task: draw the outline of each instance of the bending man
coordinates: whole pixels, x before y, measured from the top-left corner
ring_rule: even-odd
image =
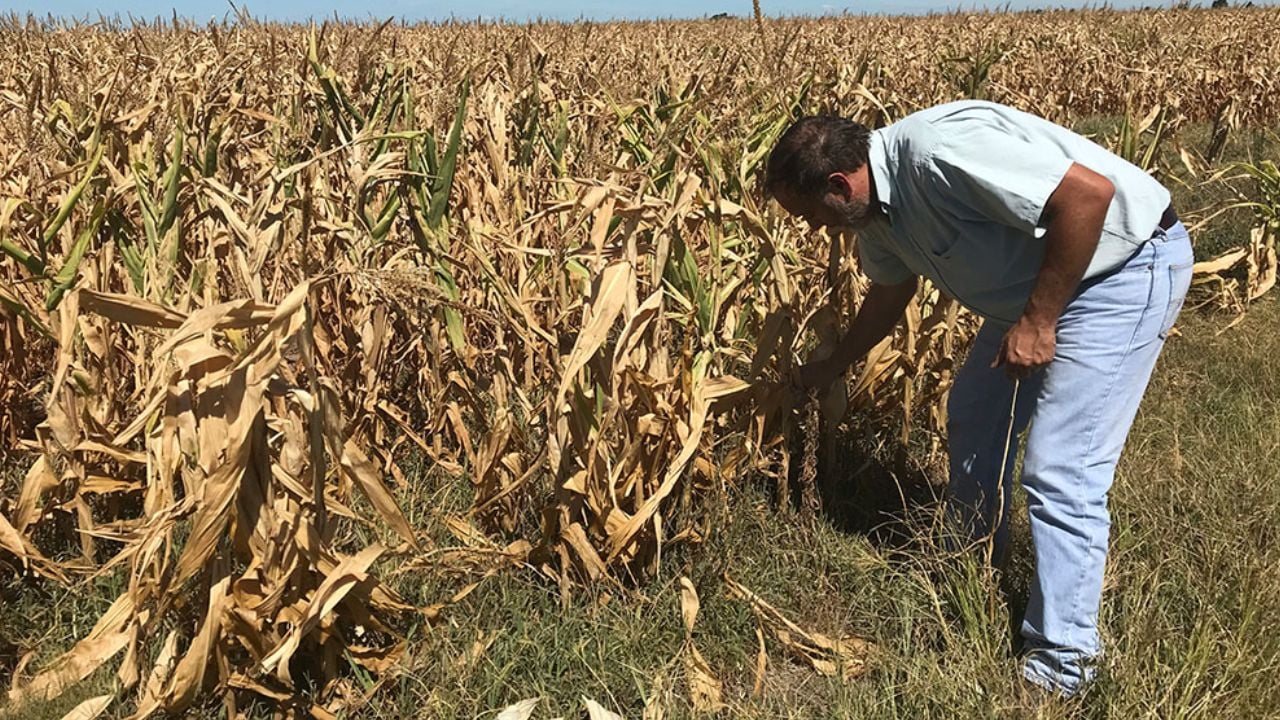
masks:
[[[1097,622],[1110,527],[1107,500],[1116,464],[1153,368],[1189,286],[1193,259],[1189,237],[1170,206],[1170,193],[1145,172],[1077,134],[1034,116],[990,102],[960,101],[924,110],[877,131],[837,117],[807,117],[789,127],[770,154],[766,189],[786,210],[813,225],[856,228],[861,269],[873,282],[848,332],[831,358],[800,368],[805,385],[826,389],[893,329],[923,276],[985,320],[949,397],[950,512],[975,539],[994,532],[997,557],[1005,548],[1015,443],[1005,452],[1010,407],[1015,404],[1014,433],[1030,425],[1021,481],[1027,496],[1037,569],[1023,625],[1025,678],[1043,687],[1073,695],[1092,675],[1091,662],[1100,652]]]

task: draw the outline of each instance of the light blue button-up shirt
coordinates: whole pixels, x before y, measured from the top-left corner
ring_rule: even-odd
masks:
[[[923,275],[975,313],[1000,322],[1014,323],[1021,315],[1040,271],[1046,247],[1041,216],[1049,197],[1074,161],[1110,179],[1115,187],[1098,246],[1085,274],[1086,280],[1118,267],[1152,236],[1170,199],[1168,191],[1145,172],[1082,136],[1035,116],[991,102],[959,101],[917,112],[871,134],[869,165],[887,220],[877,219],[859,232],[859,254],[863,270],[875,283],[896,284]]]

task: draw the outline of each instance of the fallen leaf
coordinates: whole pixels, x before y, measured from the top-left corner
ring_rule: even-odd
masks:
[[[541,697],[526,699],[509,706],[503,710],[496,716],[495,720],[528,720],[541,699]]]
[[[64,716],[62,720],[93,720],[103,713],[114,699],[114,695],[104,695],[86,700],[78,705]]]
[[[585,697],[581,697],[588,713],[589,720],[626,720],[620,715],[612,712],[606,709],[598,703]]]

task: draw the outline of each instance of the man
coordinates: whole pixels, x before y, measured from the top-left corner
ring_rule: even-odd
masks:
[[[772,151],[767,168],[766,189],[788,211],[814,225],[857,229],[860,266],[873,283],[834,355],[800,368],[805,386],[827,388],[893,329],[923,276],[985,320],[949,397],[950,481],[947,510],[974,539],[992,535],[998,558],[1007,543],[1008,503],[1016,444],[1005,440],[1030,425],[1021,481],[1027,495],[1037,570],[1023,624],[1025,678],[1039,686],[1071,695],[1093,676],[1092,661],[1100,652],[1097,622],[1109,531],[1107,496],[1121,450],[1160,350],[1188,290],[1193,259],[1189,236],[1170,207],[1170,193],[1145,172],[1077,134],[1032,115],[989,102],[960,101],[921,111],[876,132],[836,117],[807,117],[790,127]]]

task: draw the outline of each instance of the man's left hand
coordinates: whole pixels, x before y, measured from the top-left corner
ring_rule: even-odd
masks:
[[[1005,335],[999,352],[991,367],[1005,367],[1006,375],[1011,379],[1024,379],[1053,360],[1056,349],[1056,323],[1049,323],[1033,321],[1024,316]]]

